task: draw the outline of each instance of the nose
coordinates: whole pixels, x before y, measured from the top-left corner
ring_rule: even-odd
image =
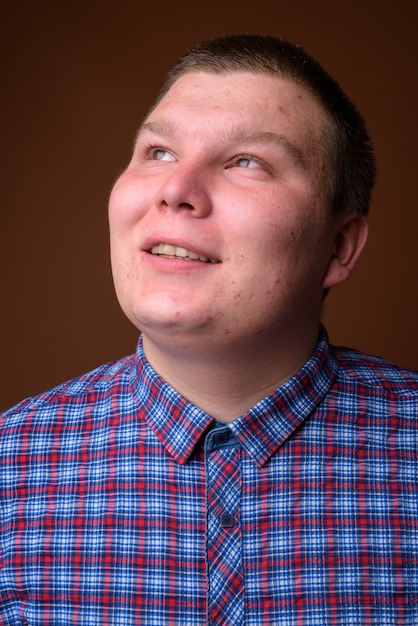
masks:
[[[192,216],[197,217],[205,217],[211,213],[212,205],[209,190],[208,174],[201,169],[196,167],[189,166],[183,163],[178,163],[175,168],[165,179],[157,191],[155,200],[158,208],[163,209],[171,209],[176,211],[183,210],[190,211]]]

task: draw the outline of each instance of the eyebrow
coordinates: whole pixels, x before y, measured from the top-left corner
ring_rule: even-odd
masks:
[[[135,142],[137,142],[143,133],[147,132],[151,132],[162,136],[173,137],[176,133],[176,125],[170,122],[161,120],[157,122],[149,121],[145,122],[140,126],[136,135]]]
[[[289,153],[292,158],[305,168],[307,164],[307,160],[305,155],[300,148],[299,148],[286,137],[284,135],[269,131],[257,131],[249,134],[239,127],[228,132],[228,139],[238,143],[254,143],[270,145],[275,145]]]
[[[245,144],[254,143],[275,145],[283,149],[297,162],[305,169],[307,166],[307,159],[303,151],[283,135],[270,131],[256,131],[252,133],[248,133],[245,128],[239,126],[229,128],[227,131],[220,131],[218,139],[220,143],[238,143]],[[157,134],[163,137],[173,138],[180,132],[177,128],[176,124],[167,120],[160,120],[158,121],[147,121],[142,124],[137,133],[135,143],[135,145],[143,133],[149,132]]]

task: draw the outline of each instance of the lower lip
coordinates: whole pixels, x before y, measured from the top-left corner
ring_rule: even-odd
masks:
[[[206,270],[217,266],[218,264],[215,263],[205,262],[190,259],[188,260],[177,257],[173,258],[145,253],[145,261],[158,270],[162,271],[187,274],[191,272]]]

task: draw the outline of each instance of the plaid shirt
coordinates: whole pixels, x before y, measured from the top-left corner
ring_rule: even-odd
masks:
[[[100,368],[4,413],[0,423],[1,503],[0,624],[14,626],[133,625],[178,626],[256,626],[418,625],[418,552],[417,437],[418,375],[353,351],[330,347],[323,330],[315,353],[297,375],[228,426],[217,423],[163,382],[145,359],[140,340],[136,355]]]

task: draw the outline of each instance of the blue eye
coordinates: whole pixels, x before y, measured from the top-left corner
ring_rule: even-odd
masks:
[[[156,148],[152,150],[151,155],[152,160],[165,161],[173,161],[175,160],[172,154],[165,150],[160,148]]]
[[[236,166],[242,168],[247,168],[249,169],[259,167],[259,166],[258,162],[254,159],[249,157],[241,157],[236,160]]]

